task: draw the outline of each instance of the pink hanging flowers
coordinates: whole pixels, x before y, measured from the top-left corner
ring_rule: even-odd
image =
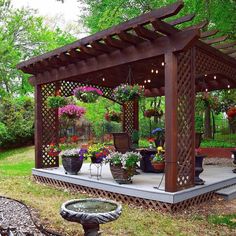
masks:
[[[73,119],[78,118],[78,119],[82,117],[86,112],[85,108],[81,107],[78,106],[73,104],[68,104],[70,105],[67,105],[61,108],[59,108],[58,113],[60,118],[68,118]]]
[[[85,87],[79,87],[75,88],[73,92],[74,92],[74,96],[81,101],[86,103],[90,103],[95,102],[98,98],[98,97],[103,95],[102,91],[99,89],[93,87],[87,86],[83,86]]]

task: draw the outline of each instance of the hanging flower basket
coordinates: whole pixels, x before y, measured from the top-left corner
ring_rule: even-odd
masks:
[[[51,108],[55,108],[53,109],[63,107],[68,104],[67,103],[67,102],[65,97],[57,96],[49,96],[46,101],[48,107]]]
[[[79,87],[75,88],[73,92],[74,92],[74,96],[79,100],[86,103],[92,103],[97,101],[98,97],[103,95],[102,91],[99,89],[93,87],[85,86],[83,87]]]
[[[232,133],[236,133],[236,107],[231,107],[227,112],[227,117],[229,121],[230,129]]]
[[[113,111],[108,111],[110,112],[106,112],[105,114],[105,118],[109,123],[110,121],[120,123],[122,119],[122,113]]]
[[[78,119],[82,117],[85,113],[86,112],[85,108],[81,107],[78,106],[73,104],[70,104],[65,106],[61,108],[60,107],[58,112],[59,114],[59,118],[64,119],[68,118],[69,119],[76,119],[76,118]]]
[[[121,85],[115,88],[114,91],[114,99],[119,101],[123,103],[129,101],[131,101],[137,98],[139,98],[143,95],[143,91],[144,92],[142,87],[138,85],[121,84]]]
[[[148,109],[144,111],[144,116],[148,118],[155,117],[162,117],[163,115],[163,111],[161,110],[159,111],[155,109]]]

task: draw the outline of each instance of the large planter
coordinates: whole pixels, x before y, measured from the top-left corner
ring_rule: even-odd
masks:
[[[125,169],[120,165],[114,165],[110,164],[110,167],[111,173],[115,181],[120,184],[127,184],[132,183],[131,177],[134,175],[135,168],[134,168],[130,170]]]
[[[155,171],[160,173],[163,172],[164,172],[165,166],[165,162],[152,162],[152,165]]]
[[[62,157],[62,164],[65,170],[65,174],[76,175],[77,175],[81,168],[83,163],[83,159],[82,159],[78,157]]]
[[[195,185],[202,185],[206,182],[199,177],[199,176],[203,171],[204,170],[203,167],[203,161],[206,156],[204,155],[196,155],[195,158]]]

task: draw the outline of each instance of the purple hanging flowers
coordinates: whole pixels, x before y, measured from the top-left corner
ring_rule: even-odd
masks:
[[[85,108],[81,107],[78,106],[73,104],[68,104],[70,105],[67,105],[61,108],[59,108],[58,113],[60,118],[68,118],[73,119],[77,118],[78,119],[82,117],[86,112]]]
[[[101,97],[103,94],[101,90],[93,87],[87,86],[83,86],[85,87],[79,87],[75,88],[73,92],[75,97],[81,101],[87,103],[89,103],[96,102],[96,101],[100,95]]]

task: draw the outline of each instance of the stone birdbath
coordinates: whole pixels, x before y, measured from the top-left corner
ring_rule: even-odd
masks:
[[[72,222],[76,222],[82,224],[84,231],[84,236],[100,236],[101,234],[99,231],[99,225],[113,221],[117,219],[121,215],[122,207],[121,205],[115,202],[110,200],[93,198],[87,198],[89,199],[71,200],[66,202],[62,204],[60,212],[61,216],[65,219]]]

